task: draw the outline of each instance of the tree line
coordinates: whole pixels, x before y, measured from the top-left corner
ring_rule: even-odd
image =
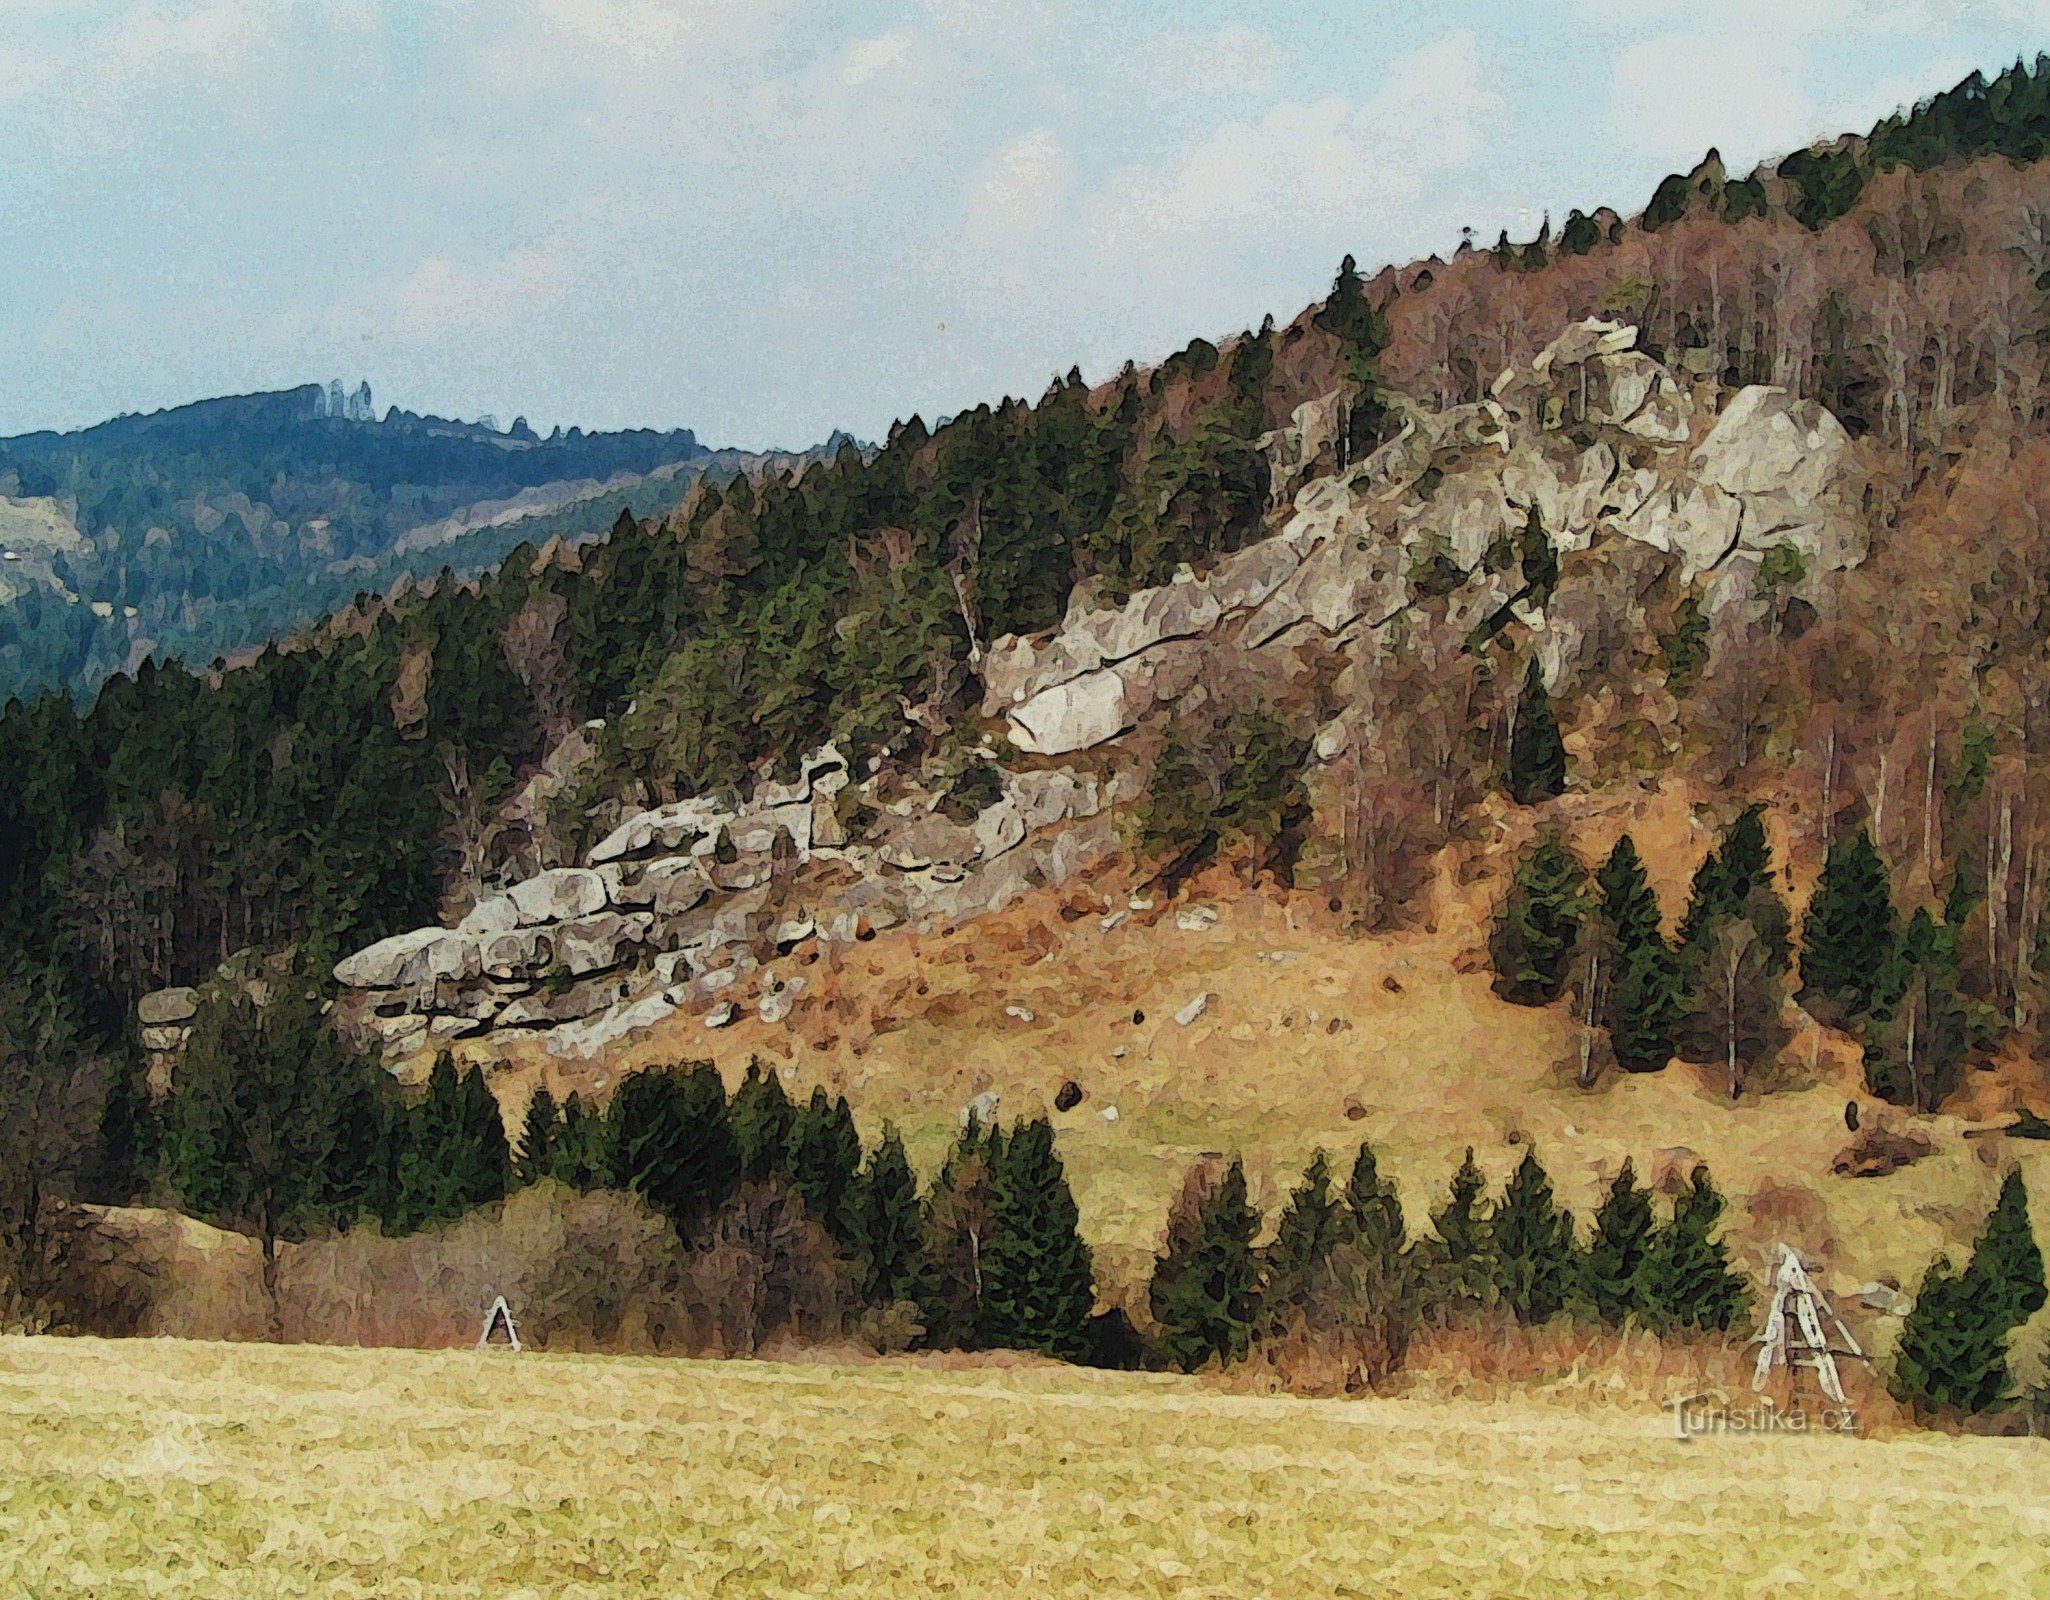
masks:
[[[1584,1029],[1582,1083],[1593,1081],[1597,1029],[1624,1071],[1661,1071],[1675,1055],[1721,1066],[1734,1098],[1788,1041],[1783,1008],[1793,998],[1825,1024],[1849,1029],[1863,1045],[1866,1087],[1888,1102],[1932,1113],[1957,1086],[1966,1059],[1998,1035],[2000,1016],[1963,990],[1956,913],[1939,921],[1921,906],[1902,924],[1887,871],[1864,828],[1833,846],[1796,939],[1788,906],[1777,887],[1762,805],[1742,810],[1697,870],[1675,938],[1667,939],[1659,900],[1627,831],[1592,875],[1556,832],[1545,832],[1521,857],[1495,920],[1489,945],[1498,994],[1518,1004],[1542,1005],[1568,999]]]

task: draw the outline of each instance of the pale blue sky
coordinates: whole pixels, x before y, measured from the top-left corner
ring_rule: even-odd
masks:
[[[903,4],[728,0],[0,0],[0,434],[316,379],[369,377],[381,405],[549,424],[691,426],[711,443],[803,444],[838,426],[878,437],[893,417],[1039,389],[1072,363],[1091,375],[1301,308],[1348,250],[1367,265],[1452,248],[1461,226],[1529,232],[1543,208],[1641,205],[1658,178],[1718,144],[1734,167],[1873,120],[1900,102],[2050,45],[2050,0],[1328,0],[1231,5],[1215,0],[934,0]]]

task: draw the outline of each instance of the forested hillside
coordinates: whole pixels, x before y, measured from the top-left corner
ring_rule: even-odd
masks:
[[[1443,854],[1568,816],[1574,799],[1689,784],[1720,834],[1673,939],[1628,834],[1589,862],[1546,834],[1519,867],[1494,954],[1508,1000],[1572,1006],[1586,1033],[1582,1087],[1604,1058],[1631,1072],[1728,1052],[1730,1097],[1748,1091],[1738,1061],[1773,1051],[1796,996],[1859,1043],[1875,1095],[1930,1112],[1957,1090],[1963,1064],[2033,1043],[2050,986],[2050,161],[2050,57],[1735,180],[1712,157],[1662,185],[1641,217],[1574,212],[1557,232],[1362,276],[1348,257],[1322,305],[1091,385],[1077,372],[931,428],[912,416],[878,449],[694,483],[674,506],[621,516],[603,545],[515,549],[495,571],[359,600],[320,629],[226,671],[144,663],[80,707],[58,692],[11,703],[0,721],[0,962],[24,978],[19,1015],[104,1053],[117,1143],[140,1101],[130,1014],[147,991],[201,982],[237,952],[293,956],[314,983],[367,943],[474,914],[537,923],[495,892],[584,858],[623,818],[686,798],[810,805],[805,755],[830,743],[855,782],[834,823],[895,871],[954,863],[889,833],[898,818],[981,827],[1023,772],[1120,797],[1140,879],[1167,891],[1220,861],[1346,912],[1355,931],[1399,927]],[[537,482],[592,441],[508,439],[394,419],[403,451],[456,452],[469,493]],[[393,535],[410,456],[348,455],[336,434],[333,480],[370,485],[363,509],[320,501],[335,556]],[[789,835],[744,853],[722,822],[702,852],[721,892],[793,870]],[[1339,541],[1362,560],[1258,637],[1248,616]],[[1793,926],[1766,816],[1828,874],[1813,925]],[[84,495],[85,466],[30,468],[20,493]],[[819,932],[768,922],[762,960]],[[1110,670],[1156,645],[1191,642],[1123,679]],[[558,996],[571,970],[509,976]]]
[[[64,434],[36,433],[0,441],[0,636],[0,698],[56,686],[88,694],[112,671],[131,670],[148,655],[204,663],[328,615],[361,591],[382,592],[405,572],[483,571],[531,529],[467,528],[460,514],[482,503],[543,513],[611,488],[611,516],[629,492],[649,511],[672,505],[693,472],[724,465],[688,431],[534,435],[521,420],[509,431],[389,410],[383,419],[332,407],[317,384],[285,391],[208,401]],[[604,521],[584,503],[581,524]],[[670,467],[683,478],[644,479]]]

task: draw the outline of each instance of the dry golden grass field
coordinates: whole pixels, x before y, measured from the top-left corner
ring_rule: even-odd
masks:
[[[1709,1596],[2014,1597],[2050,1593],[2050,1442],[1922,1435],[1675,1438],[1670,1418],[1649,1405],[1589,1412],[1546,1401],[1309,1401],[1228,1395],[1196,1380],[1037,1368],[943,1371],[907,1364],[845,1367],[587,1357],[0,1338],[0,1593],[12,1597],[563,1597],[1039,1595],[1058,1596]]]

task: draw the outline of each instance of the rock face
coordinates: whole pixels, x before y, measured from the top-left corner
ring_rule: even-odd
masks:
[[[1124,797],[1113,782],[1063,769],[1002,773],[999,797],[966,823],[948,818],[929,795],[875,805],[879,818],[862,842],[847,842],[834,801],[852,785],[845,761],[830,746],[807,757],[794,784],[763,784],[737,809],[698,798],[628,817],[591,852],[590,865],[547,870],[479,903],[453,928],[423,928],[382,940],[337,963],[342,1027],[396,1058],[483,1032],[540,1033],[555,1055],[585,1058],[687,1006],[714,1006],[706,1019],[717,1027],[738,1013],[725,991],[764,962],[808,942],[848,943],[884,927],[957,923],[1000,907],[1037,886],[1060,882],[1114,855],[1118,843],[1106,809]],[[804,992],[799,978],[771,986],[757,1008],[766,1021],[786,1019]]]
[[[1581,647],[1588,620],[1532,600],[1488,559],[1503,539],[1520,535],[1533,511],[1556,554],[1629,547],[1679,557],[1679,576],[1709,615],[1750,600],[1764,554],[1785,545],[1799,556],[1807,587],[1865,557],[1864,476],[1855,445],[1829,412],[1775,388],[1743,388],[1715,415],[1661,364],[1635,349],[1635,329],[1593,320],[1569,329],[1530,364],[1502,373],[1485,401],[1436,414],[1406,405],[1400,434],[1343,474],[1312,478],[1294,497],[1294,512],[1277,535],[1222,559],[1212,572],[1136,593],[1117,609],[1088,610],[1084,591],[1051,638],[999,640],[984,660],[984,715],[1005,717],[1011,743],[1033,755],[1067,755],[1103,746],[1204,678],[1206,656],[1226,646],[1244,658],[1284,658],[1302,647],[1355,651],[1413,607],[1426,586],[1450,571],[1452,619],[1479,623],[1508,607],[1544,634],[1539,651],[1553,680]],[[1313,428],[1296,430],[1306,451]]]
[[[1304,675],[1367,677],[1417,613],[1462,640],[1520,621],[1549,684],[1603,659],[1616,623],[1655,581],[1671,578],[1707,616],[1758,603],[1760,566],[1772,555],[1774,583],[1813,600],[1827,575],[1865,558],[1865,474],[1860,449],[1827,411],[1773,388],[1743,388],[1721,406],[1638,348],[1635,329],[1590,319],[1499,377],[1481,401],[1434,413],[1392,396],[1398,431],[1364,460],[1345,465],[1346,397],[1325,395],[1264,441],[1290,510],[1274,535],[1110,607],[1083,583],[1051,636],[997,639],[981,660],[984,716],[1000,723],[1030,770],[996,769],[998,796],[969,816],[896,774],[859,780],[832,746],[805,755],[792,782],[761,781],[744,801],[692,798],[627,816],[579,864],[543,871],[479,902],[455,927],[414,929],[356,952],[338,965],[344,1024],[399,1057],[486,1031],[540,1033],[558,1055],[588,1055],[685,1007],[716,1027],[747,1010],[776,1023],[804,1006],[799,980],[753,972],[806,943],[843,944],[901,924],[960,923],[1118,855],[1112,810],[1138,796],[1146,759],[1123,737],[1166,707],[1210,693],[1227,677],[1284,695]],[[1338,760],[1355,734],[1335,722],[1315,742],[1320,761]],[[1192,1025],[1210,1002],[1199,995],[1175,1019]],[[1547,545],[1555,559],[1527,578],[1531,554]],[[1177,926],[1200,934],[1207,920],[1185,912]]]

